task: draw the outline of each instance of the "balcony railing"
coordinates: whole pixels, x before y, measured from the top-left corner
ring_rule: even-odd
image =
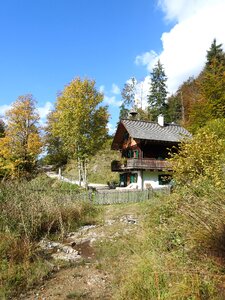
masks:
[[[171,162],[170,164],[167,160],[149,159],[146,158],[144,159],[127,158],[129,159],[118,161],[113,161],[111,164],[111,169],[112,171],[116,171],[137,170],[164,170],[164,169],[168,170],[172,170]]]

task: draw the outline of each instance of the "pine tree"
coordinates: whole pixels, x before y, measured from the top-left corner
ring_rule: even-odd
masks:
[[[150,94],[148,99],[149,109],[151,116],[152,120],[156,119],[158,115],[162,114],[166,116],[167,112],[167,105],[166,101],[168,92],[167,89],[166,83],[167,79],[163,66],[160,61],[159,59],[152,71],[151,76]]]

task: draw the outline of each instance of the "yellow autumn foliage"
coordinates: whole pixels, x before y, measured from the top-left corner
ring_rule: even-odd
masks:
[[[41,153],[42,144],[41,140],[39,127],[38,123],[39,119],[39,116],[35,108],[35,102],[33,99],[32,95],[26,95],[24,96],[20,96],[13,104],[11,109],[6,113],[7,125],[5,132],[5,136],[0,139],[0,169],[3,174],[12,177],[21,177],[30,175],[34,171],[38,155]]]
[[[179,185],[197,185],[207,180],[212,182],[215,186],[220,187],[224,186],[225,172],[225,140],[219,137],[216,133],[211,130],[211,127],[206,127],[200,130],[199,130],[197,134],[191,139],[182,143],[179,150],[178,154],[173,154],[170,160],[173,164],[175,182]]]

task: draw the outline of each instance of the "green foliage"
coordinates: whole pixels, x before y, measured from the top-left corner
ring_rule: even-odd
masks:
[[[216,61],[215,70],[215,72],[218,66],[222,64],[224,67],[225,65],[225,53],[224,55],[222,44],[217,45],[216,39],[214,39],[209,50],[208,49],[207,54],[206,59],[207,57],[206,68],[208,68],[210,71],[212,68],[212,64],[213,66]]]
[[[128,118],[129,113],[129,109],[127,108],[126,107],[124,103],[122,103],[120,107],[119,119],[124,119]]]
[[[132,228],[122,235],[118,235],[111,241],[100,243],[98,256],[99,266],[114,276],[114,282],[113,299],[145,299],[184,300],[213,299],[222,300],[224,296],[223,292],[224,270],[223,262],[224,254],[224,226],[225,190],[218,189],[208,181],[203,181],[204,194],[198,193],[186,187],[169,196],[162,196],[145,203],[135,204],[135,215],[139,214],[137,226]],[[118,205],[111,207],[111,211],[117,211],[118,220],[124,208]],[[125,214],[131,213],[128,209]]]
[[[51,135],[60,143],[59,153],[61,153],[61,146],[64,153],[70,158],[78,160],[79,170],[79,181],[83,180],[87,185],[87,161],[101,148],[107,137],[107,132],[108,114],[106,106],[101,106],[101,102],[103,101],[103,95],[96,90],[94,81],[86,79],[82,81],[80,78],[76,78],[68,85],[64,89],[60,94],[57,99],[55,110],[52,114],[51,118],[56,121],[51,123],[49,130]]]
[[[54,119],[57,121],[52,124],[53,130],[53,135],[60,138],[64,148],[70,157],[83,159],[91,156],[97,152],[106,139],[107,133],[107,126],[108,118],[107,107],[100,105],[103,100],[103,95],[95,89],[95,82],[87,79],[82,81],[80,78],[76,78],[69,84],[65,88],[58,97],[54,114]]]
[[[170,96],[168,100],[167,121],[171,123],[173,122],[178,123],[182,120],[182,105],[180,97],[172,95],[173,96]]]
[[[208,121],[204,128],[209,131],[212,132],[217,135],[218,138],[224,140],[225,143],[225,129],[224,131],[225,125],[225,118],[219,118],[217,119],[213,119],[215,120]]]
[[[190,115],[192,111],[192,107],[199,99],[199,85],[197,79],[193,78],[194,77],[189,77],[179,88],[176,93],[175,96],[180,104],[181,108],[180,114],[180,121],[181,119],[183,125],[186,126],[191,125],[189,124],[193,122],[190,119]],[[200,116],[202,115],[201,113]],[[170,98],[169,101],[170,102]],[[169,104],[170,107],[170,103]]]
[[[158,61],[152,71],[151,76],[150,94],[148,99],[149,109],[153,120],[154,120],[158,117],[157,116],[161,114],[166,115],[167,110],[167,106],[166,101],[168,92],[167,89],[166,83],[167,79],[163,66],[159,60]]]
[[[191,85],[192,87],[192,91],[189,87],[189,100],[187,104],[186,100],[187,98],[185,93],[182,94],[183,98],[184,108],[184,124],[187,125],[192,132],[196,132],[200,128],[204,126],[208,121],[218,118],[222,118],[225,117],[225,97],[224,99],[225,91],[225,53],[223,52],[222,45],[217,45],[215,39],[210,48],[207,52],[207,60],[204,68],[198,77],[193,82]],[[183,91],[185,87],[185,82],[180,89]]]
[[[172,154],[172,158],[170,160],[173,165],[174,175],[175,182],[179,185],[190,185],[192,186],[200,184],[203,180],[210,180],[215,186],[220,187],[224,186],[224,165],[225,161],[224,144],[224,140],[218,137],[218,135],[221,136],[221,133],[224,127],[224,120],[219,121],[214,121],[214,123],[210,123],[207,127],[203,128],[191,139],[185,141],[181,143],[178,153]],[[216,131],[219,127],[219,131],[213,132],[213,126]]]
[[[114,160],[118,160],[120,159],[120,155],[117,151],[112,151],[111,148],[112,139],[108,139],[99,151],[91,158],[90,159],[88,163],[88,174],[89,182],[94,183],[108,184],[106,183],[108,182],[118,182],[119,178],[118,173],[114,172],[111,171],[111,162]],[[69,161],[63,173],[64,176],[70,179],[77,180],[78,180],[78,176],[73,175],[77,174],[78,166],[77,167],[77,162],[73,160],[72,160],[70,161]]]
[[[219,62],[215,60],[213,60],[211,64],[206,69],[203,73],[201,82],[200,83],[200,88],[201,94],[204,99],[206,99],[206,105],[208,109],[208,114],[210,115],[210,119],[219,118],[225,117],[225,63],[223,62]],[[225,53],[224,56],[225,58]]]
[[[54,123],[58,121],[55,119],[55,112],[52,112],[48,114],[47,119],[47,124],[45,128],[45,132],[44,143],[47,149],[47,154],[43,162],[48,165],[53,165],[57,168],[62,166],[66,164],[68,159],[68,157],[63,148],[63,144],[62,141],[59,136],[54,136],[53,132],[54,124]]]

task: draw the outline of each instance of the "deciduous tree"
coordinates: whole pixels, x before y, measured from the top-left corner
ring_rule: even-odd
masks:
[[[47,119],[47,123],[45,127],[44,143],[47,150],[47,154],[44,159],[45,164],[53,165],[56,167],[61,167],[67,163],[68,157],[63,147],[62,139],[58,136],[54,136],[53,131],[54,123],[58,122],[57,121],[55,111],[53,111],[48,114]]]
[[[120,114],[119,118],[121,119],[130,117],[129,116],[129,112],[131,108],[135,108],[135,97],[137,84],[137,80],[133,77],[126,82],[122,90],[121,94],[123,101],[122,99],[122,103],[120,107]]]
[[[0,145],[1,167],[9,175],[13,177],[26,177],[31,175],[34,171],[36,164],[38,156],[41,152],[42,143],[41,141],[39,127],[38,123],[39,117],[35,107],[35,101],[32,95],[24,95],[26,96],[21,96],[13,103],[12,107],[6,114],[7,126],[5,132],[5,136],[0,139]]]
[[[54,137],[59,137],[65,151],[69,157],[77,159],[79,167],[79,179],[83,178],[85,184],[87,180],[87,165],[88,159],[98,151],[106,139],[108,130],[107,131],[108,116],[107,107],[100,105],[103,100],[103,95],[96,90],[95,85],[95,81],[87,79],[82,81],[79,77],[70,82],[58,96],[55,108],[54,117],[56,121],[53,126],[52,130]]]
[[[0,138],[4,136],[5,130],[5,126],[4,121],[0,119]]]
[[[211,123],[211,122],[204,127],[199,130],[193,138],[183,142],[181,145],[178,153],[172,155],[171,161],[172,161],[174,172],[174,178],[177,184],[182,185],[188,185],[192,186],[200,184],[205,181],[209,181],[214,185],[218,187],[224,186],[224,171],[225,157],[224,148],[225,142],[223,130],[224,130],[224,120],[218,120]]]

